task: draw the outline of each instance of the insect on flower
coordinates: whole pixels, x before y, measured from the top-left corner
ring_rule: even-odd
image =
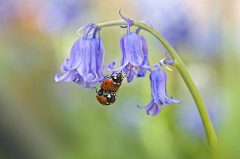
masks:
[[[67,82],[73,82],[82,86],[82,88],[88,87],[96,89],[96,97],[99,103],[103,105],[110,105],[115,103],[117,96],[116,94],[122,84],[123,80],[126,76],[129,83],[133,80],[134,76],[139,77],[144,77],[148,69],[151,72],[150,77],[152,98],[149,104],[143,107],[136,105],[141,109],[145,109],[148,115],[152,114],[152,116],[158,115],[162,109],[163,105],[167,106],[173,103],[178,104],[183,100],[175,100],[173,97],[169,98],[166,89],[166,85],[167,77],[165,72],[158,67],[162,66],[166,69],[171,70],[166,64],[174,64],[175,61],[171,61],[169,57],[166,58],[150,66],[148,60],[148,46],[144,37],[138,34],[141,28],[137,28],[136,32],[130,32],[130,28],[134,23],[134,21],[121,15],[121,9],[118,14],[127,22],[127,26],[120,26],[123,28],[127,28],[127,32],[120,40],[120,45],[122,52],[122,58],[120,64],[120,68],[114,70],[115,61],[107,65],[107,69],[113,73],[109,76],[104,76],[105,71],[104,62],[104,56],[105,52],[103,43],[100,37],[100,26],[90,23],[84,26],[77,31],[84,30],[83,37],[79,38],[74,44],[71,50],[70,57],[64,60],[63,64],[61,66],[61,71],[65,73],[62,77],[57,73],[54,78],[56,82],[62,81]],[[142,23],[152,28],[154,27],[147,21],[142,21]],[[92,85],[102,83],[99,90]],[[155,66],[156,70],[152,71]],[[98,32],[98,37],[95,36]],[[90,38],[89,36],[93,34]]]
[[[113,68],[115,64],[115,62],[113,62],[107,65],[107,69],[112,72],[118,72],[122,71],[126,73],[129,72],[128,76],[127,77],[127,81],[130,82],[132,81],[134,76],[140,77],[144,77],[146,73],[146,70],[156,66],[149,66],[148,57],[148,48],[147,43],[144,37],[139,35],[134,32],[130,32],[130,28],[133,24],[134,22],[128,18],[121,15],[121,12],[119,11],[120,16],[128,23],[127,28],[127,34],[123,35],[120,41],[120,45],[122,52],[122,57],[120,65],[121,65],[120,68],[116,69]]]
[[[129,72],[124,76],[121,71],[119,74],[118,72],[115,76],[115,73],[113,73],[104,81],[103,82],[101,85],[101,89],[102,89],[106,92],[117,92],[117,91],[121,85],[124,78],[125,77],[131,72]]]

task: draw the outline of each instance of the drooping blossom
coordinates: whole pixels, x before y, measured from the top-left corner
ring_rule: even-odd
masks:
[[[96,32],[99,32],[99,30],[95,28],[94,34],[92,38],[88,38],[88,34],[93,30],[94,23],[90,23],[80,29],[84,29],[84,36],[78,39],[74,44],[71,50],[70,57],[64,60],[64,61],[61,67],[61,71],[66,74],[62,76],[61,76],[57,73],[54,78],[56,82],[62,81],[67,82],[74,82],[82,86],[82,88],[88,87],[93,88],[93,84],[96,84],[104,78],[104,71],[105,73],[103,62],[104,64],[104,46],[102,41],[100,37],[96,38]],[[89,29],[86,31],[87,27]]]
[[[178,104],[179,104],[182,102],[182,98],[181,100],[175,100],[171,95],[171,98],[168,96],[166,88],[167,77],[166,73],[162,70],[161,69],[157,69],[157,70],[151,72],[150,76],[151,86],[151,90],[152,98],[151,100],[146,106],[142,107],[139,105],[136,106],[141,109],[145,109],[148,115],[150,115],[155,116],[159,114],[163,108],[163,105],[167,106],[173,103]]]
[[[144,37],[139,35],[134,32],[130,32],[130,27],[133,25],[134,21],[121,15],[119,11],[120,16],[128,23],[127,28],[127,34],[123,35],[120,41],[120,45],[122,52],[122,56],[123,54],[120,64],[120,68],[116,69],[112,68],[115,64],[115,62],[113,62],[108,65],[107,64],[107,69],[112,72],[119,72],[123,71],[125,74],[129,74],[127,76],[127,81],[130,82],[132,81],[134,76],[140,77],[144,77],[146,73],[146,70],[151,68],[148,64],[148,48],[147,43]],[[125,28],[127,26],[125,26],[121,28]]]

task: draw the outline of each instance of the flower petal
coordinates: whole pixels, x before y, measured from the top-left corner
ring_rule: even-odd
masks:
[[[165,101],[164,105],[167,106],[173,103],[176,104],[180,104],[182,102],[182,98],[179,100],[175,100],[173,96],[171,96],[171,99],[167,97],[166,99],[166,103]]]
[[[172,71],[172,69],[165,65],[165,62],[167,58],[161,60],[160,59],[159,64],[165,68],[166,69],[170,71]]]
[[[141,40],[137,34],[133,32],[126,34],[121,38],[124,38],[124,47],[121,46],[122,51],[124,50],[126,54],[127,59],[128,59],[132,66],[140,66],[142,63],[144,59],[142,48],[142,44]]]
[[[166,88],[167,77],[165,72],[163,70],[159,69],[156,70],[151,72],[150,76],[151,86],[151,90],[152,96],[154,99],[154,101],[155,103],[167,106],[173,103],[178,104],[182,102],[182,98],[181,100],[176,100],[172,97],[171,96],[171,100],[168,96]]]
[[[107,65],[107,70],[113,72],[117,73],[121,72],[128,63],[127,63],[119,68],[118,69],[114,69],[113,67],[115,64],[115,62],[113,62]]]
[[[155,116],[159,114],[163,108],[164,107],[160,108],[162,107],[158,104],[156,102],[153,106],[152,116]]]
[[[142,41],[142,45],[143,55],[148,57],[148,46],[146,41],[144,37],[140,35],[139,36],[140,40]]]
[[[162,65],[158,62],[156,63],[151,66],[150,66],[147,64],[146,63],[140,66],[140,67],[148,69],[150,69],[154,67],[158,68]]]
[[[142,107],[138,104],[137,103],[137,107],[141,109],[145,109],[148,115],[152,114],[152,116],[156,116],[157,115],[161,112],[162,108],[157,104],[155,103],[153,97],[151,100],[146,106]]]
[[[82,88],[92,88],[93,90],[93,83],[88,82],[84,82],[83,78],[81,78],[79,82],[80,82]]]
[[[128,23],[129,26],[132,26],[134,22],[134,21],[129,18],[126,17],[121,14],[121,8],[119,11],[119,14],[122,18],[124,20]]]
[[[85,38],[83,38],[83,43],[82,43],[84,47],[81,48],[81,59],[79,64],[77,68],[78,73],[83,77],[84,81],[87,81],[87,79],[89,80],[88,76],[89,76],[88,74],[90,70],[90,66],[91,54],[92,49],[91,48],[92,44],[91,46],[91,41],[89,39]]]
[[[120,65],[121,66],[126,65],[124,64],[129,63],[129,60],[127,58],[124,45],[124,40],[123,36],[120,40],[120,47],[122,51],[122,57]]]
[[[152,98],[149,103],[145,106],[141,107],[138,103],[137,106],[138,108],[143,109],[149,109],[154,103],[154,102],[153,98]]]
[[[88,74],[92,74],[93,78],[92,79],[87,81],[86,79],[87,82],[91,82],[96,81],[94,82],[98,81],[98,76],[96,70],[97,70],[96,63],[97,65],[96,52],[97,52],[96,48],[97,50],[96,46],[95,46],[93,41],[92,40],[88,42],[90,42],[90,50],[89,57],[90,59],[89,64],[87,63],[89,65],[89,69],[87,73]],[[84,76],[83,77],[84,79]]]
[[[147,69],[146,68],[142,68],[140,65],[139,70],[137,76],[138,77],[144,77],[147,71]]]
[[[54,78],[55,80],[55,82],[63,81],[66,82],[72,82],[74,74],[73,71],[69,71],[67,72],[62,76],[59,75],[59,73],[56,74]]]
[[[93,83],[88,82],[84,82],[83,77],[82,77],[78,74],[74,80],[72,81],[74,82],[80,85],[81,85],[82,88],[87,88],[85,87],[93,88]]]
[[[70,70],[68,67],[68,63],[69,59],[67,57],[67,60],[66,58],[60,68],[60,70],[64,73]]]
[[[164,60],[164,64],[174,65],[175,64],[175,60],[171,60],[169,56],[168,57],[167,52],[166,50],[165,54],[167,58]]]
[[[83,48],[85,48],[86,40],[83,40],[86,38],[81,37],[83,38],[79,38],[74,44],[71,50],[70,56],[68,62],[68,68],[71,70],[76,69],[84,59],[82,59],[83,53]]]
[[[146,71],[150,68],[148,67],[149,68],[144,68],[144,66],[148,66],[148,62],[149,64],[147,56],[144,56],[144,58],[143,62],[141,66],[139,66],[139,70],[137,76],[138,77],[144,77],[146,73]]]
[[[89,23],[85,25],[77,30],[77,34],[81,35],[80,32],[80,31],[84,29],[84,33],[83,34],[85,33],[86,28],[95,26],[95,23]]]
[[[104,67],[104,56],[105,52],[103,43],[101,39],[102,38],[93,38],[92,40],[93,44],[94,42],[95,48],[96,64],[97,74],[100,80],[101,79],[104,77],[105,70]]]
[[[136,74],[131,68],[129,75],[127,77],[127,82],[130,83],[133,79]],[[126,67],[127,67],[127,66],[126,65]]]
[[[153,96],[155,103],[161,104],[165,101],[166,83],[166,74],[163,70],[159,69],[155,70],[157,71],[152,71],[150,75],[151,87],[152,96]]]
[[[86,83],[82,83],[81,86],[83,88],[92,88],[93,90],[93,83],[92,83],[84,82]]]

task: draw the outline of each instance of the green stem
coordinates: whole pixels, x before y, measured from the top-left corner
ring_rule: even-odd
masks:
[[[215,152],[218,150],[217,138],[212,124],[205,106],[201,97],[198,91],[189,74],[186,67],[177,53],[169,43],[153,28],[150,27],[144,24],[137,21],[134,21],[134,25],[142,28],[146,30],[155,36],[165,47],[171,55],[175,61],[175,65],[179,71],[186,84],[190,91],[194,99],[197,106],[203,122],[205,129],[208,141],[211,148],[216,156]],[[104,27],[110,26],[127,25],[127,23],[123,20],[119,20],[117,21],[108,22],[104,23],[96,24],[95,27],[103,28]]]
[[[112,26],[127,25],[128,23],[126,21],[122,20],[115,20],[117,21],[112,21],[103,23],[95,24],[95,27],[103,28],[104,27]]]

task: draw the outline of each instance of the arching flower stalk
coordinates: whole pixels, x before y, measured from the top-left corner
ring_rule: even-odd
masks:
[[[218,150],[217,138],[209,116],[200,95],[187,70],[183,62],[177,53],[173,48],[155,29],[150,26],[140,22],[132,20],[123,16],[119,12],[121,17],[127,22],[127,25],[121,28],[127,28],[127,33],[120,39],[120,44],[123,56],[122,56],[120,68],[116,69],[113,68],[115,61],[108,65],[107,64],[107,69],[113,73],[118,73],[122,71],[127,74],[128,82],[131,82],[134,76],[141,77],[145,76],[147,70],[151,71],[150,77],[152,98],[149,104],[143,107],[138,106],[138,107],[147,111],[147,114],[154,116],[159,114],[163,107],[163,105],[167,106],[173,103],[178,104],[183,100],[175,100],[173,97],[169,98],[166,89],[166,85],[167,77],[165,72],[158,67],[162,66],[167,69],[172,70],[165,65],[168,64],[172,64],[177,68],[190,91],[196,103],[203,121],[209,143],[215,156],[220,156],[216,150]],[[103,60],[104,56],[104,47],[100,38],[96,39],[96,33],[99,33],[99,29],[108,26],[126,25],[126,23],[122,20],[97,24],[91,23],[79,29],[84,31],[84,36],[76,41],[71,51],[70,57],[65,60],[64,61],[61,67],[61,71],[65,73],[62,77],[58,74],[55,75],[55,82],[63,81],[68,82],[74,82],[81,85],[83,88],[88,87],[93,88],[93,84],[98,83],[105,78],[103,74],[104,72]],[[133,24],[146,30],[157,38],[165,47],[174,59],[174,61],[172,61],[168,58],[161,60],[150,67],[148,64],[148,51],[146,42],[144,38],[133,32],[130,32],[130,28]],[[88,39],[88,36],[93,32],[93,37]],[[158,68],[154,72],[150,69],[154,67]]]

